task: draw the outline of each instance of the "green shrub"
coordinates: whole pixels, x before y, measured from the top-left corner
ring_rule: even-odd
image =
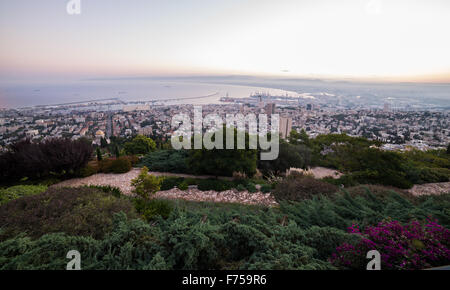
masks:
[[[110,169],[112,173],[118,174],[125,173],[130,171],[132,167],[132,164],[129,158],[125,157],[120,157],[118,158],[113,160],[111,164],[111,168]]]
[[[347,233],[344,231],[331,227],[322,227],[314,226],[306,230],[302,242],[307,245],[316,249],[318,258],[325,260],[333,254],[338,246],[345,242],[351,244],[355,244],[360,241],[361,237]]]
[[[131,181],[131,184],[134,188],[132,192],[136,194],[140,198],[144,199],[148,199],[156,192],[160,190],[161,183],[163,179],[162,177],[157,177],[153,175],[148,175],[148,168],[143,167],[138,177],[137,177]]]
[[[77,176],[84,177],[88,177],[93,175],[97,173],[98,173],[98,166],[93,165],[90,161],[83,169],[82,168]]]
[[[4,189],[0,189],[0,205],[4,204],[12,200],[25,196],[33,195],[41,193],[47,190],[47,186],[43,185],[16,185],[18,186],[14,186]]]
[[[188,154],[186,150],[160,150],[146,154],[139,165],[148,167],[150,171],[159,172],[184,173],[188,173],[189,171],[186,164],[186,161]]]
[[[261,185],[261,192],[266,193],[268,193],[272,191],[272,186],[269,184],[265,184]]]
[[[410,193],[408,191],[392,187],[377,185],[360,185],[348,188],[345,188],[344,191],[349,193],[351,197],[365,196],[369,193],[374,196],[381,199],[388,199],[394,194],[399,195],[403,198],[412,202],[415,202],[416,198]]]
[[[103,159],[103,160],[98,162],[98,172],[105,173],[112,173],[112,165],[113,159],[111,158],[107,158],[109,159]]]
[[[309,176],[296,175],[292,175],[277,184],[275,189],[273,193],[277,200],[281,200],[300,201],[314,197],[316,195],[330,195],[338,191],[337,187],[333,185]]]
[[[248,182],[246,186],[247,190],[251,193],[254,193],[258,191],[256,188],[255,184],[250,182],[249,183]]]
[[[420,184],[427,183],[429,183],[448,182],[450,177],[450,169],[444,168],[429,168],[425,167],[420,169],[419,177],[416,183]]]
[[[25,232],[32,237],[39,237],[47,233],[62,232],[73,235],[92,236],[96,238],[102,237],[104,233],[111,229],[113,214],[122,211],[131,217],[136,217],[135,209],[132,203],[125,199],[119,199],[111,195],[92,188],[81,187],[79,188],[52,188],[45,192],[35,195],[20,198],[0,206],[0,226],[4,231],[0,238],[13,236],[21,232]]]
[[[178,185],[178,188],[181,190],[186,190],[188,189],[188,185],[187,182],[184,181]]]
[[[132,162],[135,157],[127,156],[122,156],[118,158],[112,158],[104,159],[98,162],[98,172],[120,174],[129,172],[132,168]],[[93,169],[86,169],[86,171],[93,171]]]
[[[334,185],[339,186],[343,185],[345,187],[349,187],[358,185],[358,182],[353,178],[351,174],[345,174],[340,177],[336,179],[335,179],[331,177],[326,177],[322,179],[324,181]]]
[[[418,184],[438,182],[447,182],[450,178],[450,159],[448,154],[443,149],[426,151],[414,150],[404,152],[386,151],[375,148],[370,148],[371,145],[379,145],[378,141],[372,141],[362,138],[356,138],[344,135],[328,134],[330,135],[320,135],[313,139],[310,146],[313,150],[313,158],[315,164],[326,167],[335,168],[347,174],[338,181],[326,180],[334,184],[343,184],[348,187],[358,184],[376,184],[396,187],[406,189],[411,188],[414,184]]]
[[[336,245],[342,243],[354,244],[358,236],[344,232],[353,224],[361,225],[361,231],[369,225],[377,225],[381,220],[391,219],[406,222],[416,219],[425,220],[428,216],[439,219],[439,224],[450,228],[450,194],[435,196],[423,196],[412,202],[393,192],[381,197],[367,191],[353,197],[347,193],[335,194],[332,199],[325,197],[311,199],[300,202],[282,202],[278,208],[269,208],[231,204],[200,203],[181,201],[165,201],[175,206],[170,214],[162,215],[168,218],[160,218],[160,214],[152,215],[150,224],[142,220],[127,219],[126,215],[122,213],[115,214],[110,231],[101,238],[79,237],[62,234],[49,234],[34,240],[22,235],[0,242],[0,270],[23,269],[65,269],[67,263],[66,254],[68,249],[76,249],[83,253],[82,268],[86,270],[94,269],[105,270],[136,269],[163,269],[204,270],[210,269],[231,270],[256,270],[337,269],[327,261]],[[149,212],[164,212],[161,210],[152,210]],[[81,228],[90,226],[85,223]]]
[[[179,189],[180,184],[184,182],[185,179],[181,177],[164,177],[162,181],[160,190],[169,190],[175,187],[178,187]]]
[[[232,189],[234,186],[233,182],[225,180],[213,179],[199,179],[197,184],[199,190],[206,191],[212,190],[220,192],[220,191],[224,191]]]
[[[160,216],[164,218],[168,218],[172,210],[171,203],[165,200],[153,199],[148,200],[142,199],[135,199],[134,202],[136,210],[142,217],[144,220],[149,221],[154,219],[155,217]]]
[[[105,193],[108,193],[112,195],[117,198],[119,198],[123,196],[123,194],[120,188],[111,186],[109,185],[104,186],[94,185],[90,185],[89,188],[97,189]]]
[[[245,191],[248,189],[242,184],[238,184],[236,187],[236,190],[240,192]]]

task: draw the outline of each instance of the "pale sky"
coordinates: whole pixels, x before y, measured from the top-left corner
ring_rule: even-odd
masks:
[[[0,0],[0,80],[100,76],[241,74],[309,77],[364,78],[377,78],[414,81],[450,81],[450,0],[252,0],[81,0],[81,15],[67,15],[66,8],[67,0]]]

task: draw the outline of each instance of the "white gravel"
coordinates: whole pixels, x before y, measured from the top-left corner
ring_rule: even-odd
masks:
[[[443,182],[441,183],[431,183],[420,185],[415,185],[409,190],[408,191],[412,194],[416,196],[425,195],[435,195],[439,194],[450,193],[450,182]]]
[[[235,190],[229,190],[221,192],[211,191],[201,191],[197,189],[180,190],[175,188],[170,190],[157,192],[154,197],[157,198],[176,199],[180,199],[192,201],[205,201],[214,202],[237,203],[252,205],[277,206],[277,203],[272,195],[263,193],[262,192],[250,193],[246,191],[239,192]],[[76,187],[93,185],[118,187],[126,195],[133,195],[132,192],[131,180],[137,177],[140,172],[140,168],[135,168],[127,173],[121,174],[97,174],[84,178],[78,178],[67,180],[57,184],[53,185],[53,187]],[[189,177],[202,179],[211,178],[211,176],[198,176],[182,174],[177,174],[158,172],[150,172],[148,173],[157,176],[173,176],[189,178]]]

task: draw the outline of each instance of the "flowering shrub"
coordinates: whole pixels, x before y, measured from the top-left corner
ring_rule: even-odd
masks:
[[[362,239],[356,244],[345,243],[336,248],[336,253],[333,254],[330,260],[332,264],[340,268],[351,269],[365,269],[368,262],[366,255],[369,250],[378,250],[381,255],[381,269],[421,269],[450,264],[450,231],[432,220],[422,223],[414,220],[403,226],[399,221],[387,221],[379,223],[377,226],[367,227],[362,233],[357,225],[353,225],[348,229],[350,233],[362,236]]]

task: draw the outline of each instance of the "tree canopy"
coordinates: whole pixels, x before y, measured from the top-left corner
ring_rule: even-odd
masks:
[[[277,175],[283,173],[290,168],[301,168],[305,169],[310,165],[311,161],[311,150],[307,147],[303,145],[297,145],[291,144],[281,140],[278,158],[274,160],[260,161],[258,166],[261,171],[265,174],[273,173]]]
[[[188,167],[192,169],[194,173],[201,174],[208,174],[218,176],[232,176],[233,172],[240,172],[244,173],[248,176],[252,176],[256,173],[257,161],[257,149],[249,149],[249,134],[245,133],[245,149],[236,149],[236,145],[234,149],[225,149],[226,147],[225,140],[226,142],[225,134],[223,140],[223,149],[213,149],[209,150],[204,147],[201,149],[190,150],[187,162],[188,163]],[[225,133],[230,134],[234,132],[234,144],[237,144],[237,130],[233,129],[227,128]]]
[[[146,154],[155,150],[156,148],[156,144],[152,139],[142,135],[137,135],[132,141],[125,143],[124,148],[125,152],[128,154],[133,155],[142,154]]]

